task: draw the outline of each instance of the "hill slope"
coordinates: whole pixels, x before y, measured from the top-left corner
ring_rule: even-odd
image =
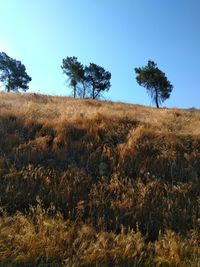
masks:
[[[189,263],[198,266],[200,255],[199,241],[200,199],[200,114],[198,110],[157,109],[134,105],[90,100],[79,100],[30,94],[6,94],[0,93],[0,204],[2,208],[0,224],[0,260],[3,264],[12,263],[64,262],[66,266],[133,266],[162,266],[185,266]]]

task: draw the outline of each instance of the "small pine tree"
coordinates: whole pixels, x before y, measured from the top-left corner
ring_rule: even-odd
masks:
[[[111,85],[110,82],[111,77],[111,73],[105,70],[104,68],[97,65],[93,63],[90,63],[89,67],[86,67],[85,72],[86,72],[85,77],[86,75],[87,84],[89,85],[90,89],[90,96],[92,99],[96,99],[100,97],[101,93],[105,91],[108,91]]]
[[[162,71],[158,68],[156,62],[152,61],[149,60],[147,66],[140,68],[135,68],[135,71],[137,75],[136,77],[136,81],[137,81],[139,85],[146,87],[147,91],[151,97],[154,103],[155,101],[157,108],[159,108],[159,104],[163,102],[170,97],[171,91],[172,93],[173,86]]]
[[[84,81],[84,69],[83,65],[79,62],[78,61],[76,57],[68,57],[64,59],[63,58],[63,63],[61,67],[63,71],[63,73],[67,75],[68,76],[69,84],[73,89],[73,97],[76,98],[78,93],[77,90],[78,89],[77,87],[79,83],[83,83]],[[79,96],[80,94],[80,89],[79,91]],[[84,97],[84,93],[83,91],[83,95]]]
[[[24,92],[25,91],[30,87],[28,87],[28,83],[32,80],[28,75],[26,72],[26,68],[25,67],[21,62],[9,57],[6,53],[2,52],[0,54],[0,80],[5,86],[5,90],[6,88],[7,92],[13,91],[17,91],[21,88]]]

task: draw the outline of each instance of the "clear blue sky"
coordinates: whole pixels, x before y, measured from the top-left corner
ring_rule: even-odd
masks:
[[[149,59],[154,60],[165,74],[174,86],[170,99],[164,102],[163,106],[185,108],[196,107],[200,109],[200,0],[0,0],[1,13],[0,18],[0,51],[6,52],[10,56],[21,61],[26,66],[27,72],[32,78],[30,85],[30,91],[59,95],[70,95],[70,90],[66,85],[66,79],[61,69],[62,59],[68,56],[76,56],[85,65],[94,62],[112,73],[112,86],[109,92],[105,96],[112,100],[147,105],[153,105],[144,88],[137,85],[135,78],[134,67],[144,66]]]

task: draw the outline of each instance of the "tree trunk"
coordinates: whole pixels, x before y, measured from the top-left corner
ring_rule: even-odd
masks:
[[[98,99],[97,98],[100,93],[100,91],[98,91],[94,97],[94,99]]]
[[[156,96],[155,97],[156,107],[159,108],[158,95],[157,88],[156,91]]]
[[[85,98],[86,89],[85,86],[84,82],[82,82],[83,88],[83,98]]]
[[[8,70],[9,69],[5,69],[6,73],[7,73],[8,81],[6,85],[5,86],[6,89],[8,93],[11,91],[10,82],[10,74]]]
[[[93,85],[92,94],[92,99],[95,99],[95,89]]]
[[[76,86],[74,86],[74,98],[76,98]]]

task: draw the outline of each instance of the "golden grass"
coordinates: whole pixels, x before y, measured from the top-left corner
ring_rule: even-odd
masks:
[[[1,262],[5,267],[11,262],[13,267],[14,265],[27,266],[24,264],[32,264],[30,266],[36,266],[42,263],[56,263],[63,266],[146,266],[199,266],[200,258],[199,235],[193,231],[185,239],[168,229],[163,235],[159,235],[158,240],[154,243],[147,243],[139,231],[128,230],[125,234],[123,230],[119,233],[101,231],[97,232],[92,225],[81,223],[77,224],[65,220],[60,213],[56,212],[53,206],[46,210],[42,206],[40,200],[37,205],[31,208],[29,214],[24,215],[19,213],[13,216],[4,215],[0,221],[0,256]]]
[[[41,262],[46,263],[50,262],[63,264],[63,266],[198,266],[200,257],[199,238],[197,232],[191,232],[187,238],[183,238],[168,229],[155,243],[146,243],[144,238],[139,231],[128,230],[125,234],[122,229],[120,233],[102,231],[98,232],[91,225],[85,224],[76,224],[65,220],[60,213],[56,212],[52,205],[47,211],[42,206],[40,200],[36,207],[31,208],[29,214],[24,215],[19,213],[13,216],[4,215],[1,219],[0,224],[0,255],[1,263],[5,265],[9,263],[16,264],[24,264],[29,263],[35,266]]]
[[[1,266],[14,265],[48,263],[62,264],[66,266],[177,266],[200,266],[199,232],[200,228],[200,112],[196,110],[158,109],[128,104],[47,96],[34,94],[10,94],[0,93],[0,215],[0,262]]]

